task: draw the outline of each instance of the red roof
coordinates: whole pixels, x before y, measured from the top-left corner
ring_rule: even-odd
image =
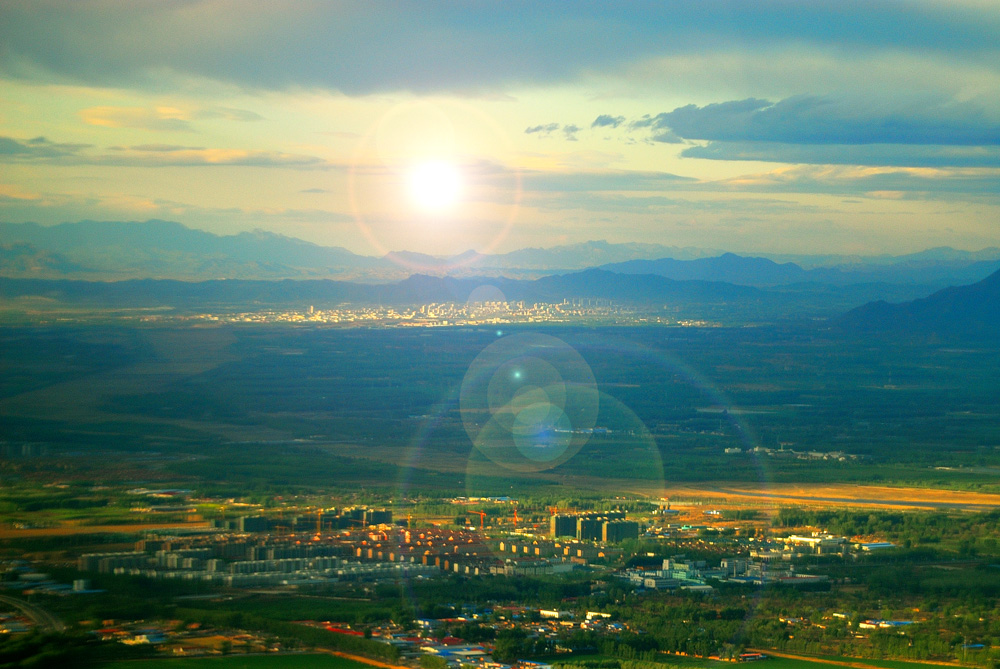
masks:
[[[332,626],[326,626],[325,629],[332,632],[346,635],[363,637],[364,633],[359,631],[340,628]]]

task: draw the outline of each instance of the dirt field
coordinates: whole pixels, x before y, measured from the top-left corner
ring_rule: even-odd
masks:
[[[886,508],[906,508],[919,509],[952,508],[979,510],[1000,509],[1000,495],[994,494],[922,488],[875,486],[868,486],[853,484],[830,484],[812,485],[790,484],[774,484],[749,487],[743,484],[721,484],[685,486],[672,489],[668,492],[679,498],[692,498],[703,497],[735,504],[748,501],[771,502],[777,505],[794,504],[804,506],[856,506]]]

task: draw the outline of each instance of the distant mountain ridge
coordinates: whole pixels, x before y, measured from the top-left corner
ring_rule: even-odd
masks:
[[[332,306],[338,303],[404,305],[467,301],[476,289],[488,285],[499,291],[507,301],[554,302],[578,298],[601,298],[624,304],[644,304],[663,300],[688,301],[729,301],[761,298],[759,289],[720,283],[692,281],[682,282],[651,275],[624,275],[591,268],[582,272],[544,277],[536,280],[522,280],[493,277],[458,278],[415,274],[402,281],[388,284],[365,284],[328,280],[214,280],[202,282],[145,279],[113,282],[31,279],[0,279],[0,298],[11,299],[40,296],[68,303],[125,307],[143,306],[204,307],[222,304],[256,306],[300,305],[313,303]]]
[[[0,241],[9,240],[63,256],[70,261],[91,271],[115,274],[154,276],[248,278],[280,278],[301,273],[305,269],[374,267],[376,259],[359,256],[339,247],[324,247],[297,239],[260,230],[224,236],[192,229],[172,221],[152,220],[140,223],[84,221],[47,227],[34,224],[0,224]]]
[[[0,267],[18,274],[43,274],[47,273],[64,274],[70,274],[85,273],[86,269],[68,260],[60,254],[54,253],[39,249],[27,243],[12,243],[10,244],[0,244]]]
[[[910,335],[933,335],[945,338],[958,337],[983,338],[996,341],[1000,327],[1000,270],[977,283],[943,289],[927,297],[899,304],[892,304],[882,301],[866,304],[847,313],[836,322],[837,327],[861,334],[881,333],[905,336]]]
[[[818,283],[838,286],[863,283],[908,283],[936,286],[972,283],[1000,269],[1000,259],[976,260],[972,258],[989,258],[994,254],[989,250],[973,253],[947,249],[953,253],[929,254],[916,254],[902,257],[898,262],[878,264],[825,267],[806,269],[792,262],[778,263],[767,258],[739,256],[730,252],[717,257],[686,260],[667,258],[652,260],[635,260],[601,266],[605,270],[633,274],[655,274],[677,280],[696,280],[718,281],[762,287],[789,285],[803,283]],[[935,262],[932,257],[942,258]]]
[[[323,277],[381,281],[399,280],[415,272],[460,275],[478,274],[486,270],[527,271],[535,275],[583,269],[606,263],[641,257],[660,257],[673,253],[686,257],[698,257],[699,250],[648,244],[611,244],[600,240],[545,249],[527,248],[503,254],[483,255],[471,250],[454,256],[435,256],[407,251],[393,252],[383,257],[361,256],[341,247],[329,247],[261,230],[221,236],[187,227],[179,223],[154,219],[143,222],[84,221],[47,226],[30,223],[20,224],[0,223],[0,244],[28,245],[38,253],[57,254],[66,260],[66,267],[34,265],[41,272],[32,276],[27,267],[0,259],[0,274],[25,278],[88,278],[78,276],[64,277],[78,272],[103,273],[110,279],[145,278],[176,278],[190,280],[206,280],[216,278],[267,279]]]
[[[193,229],[173,221],[151,220],[143,222],[84,221],[48,226],[0,223],[0,275],[15,278],[58,278],[116,280],[148,278],[199,281],[214,279],[270,280],[323,278],[358,282],[383,283],[399,281],[414,273],[456,277],[489,276],[530,279],[597,267],[620,274],[653,274],[676,280],[720,281],[739,285],[767,287],[814,283],[842,286],[872,283],[924,286],[928,289],[975,282],[1000,268],[1000,249],[992,248],[974,252],[937,248],[902,256],[785,256],[753,257],[714,250],[643,243],[618,244],[600,240],[545,248],[526,248],[500,254],[480,254],[472,249],[453,256],[436,256],[401,250],[379,257],[359,255],[341,247],[321,245],[261,230],[224,236]]]
[[[677,280],[696,280],[721,281],[741,285],[755,285],[760,286],[793,284],[808,280],[808,272],[794,263],[777,263],[769,259],[756,257],[743,257],[729,252],[717,257],[688,260],[668,258],[653,260],[633,260],[601,266],[605,270],[627,274],[653,274]]]

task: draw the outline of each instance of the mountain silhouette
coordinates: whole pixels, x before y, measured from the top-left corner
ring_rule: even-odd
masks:
[[[898,304],[891,304],[881,301],[867,304],[850,311],[837,321],[836,326],[858,333],[876,333],[928,335],[935,335],[948,338],[955,337],[996,338],[1000,325],[1000,270],[977,283],[943,289],[925,298]]]

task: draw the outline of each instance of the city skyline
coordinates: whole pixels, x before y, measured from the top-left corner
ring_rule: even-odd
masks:
[[[1000,11],[988,3],[700,3],[696,5],[507,3],[233,3],[213,0],[126,6],[95,2],[12,2],[0,9],[0,164],[0,221],[51,224],[67,221],[168,219],[222,235],[259,228],[370,256],[402,249],[441,255],[473,249],[487,254],[601,239],[753,252],[899,254],[941,245],[972,250],[999,245],[1000,181]]]

